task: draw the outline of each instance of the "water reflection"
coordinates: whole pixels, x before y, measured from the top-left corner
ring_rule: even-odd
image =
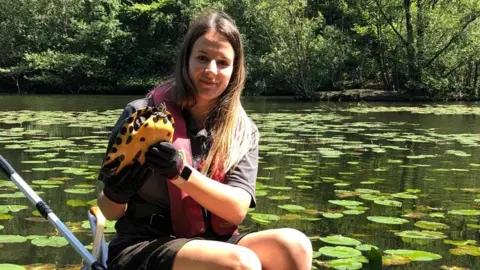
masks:
[[[450,226],[450,230],[441,230],[452,240],[480,240],[478,229],[470,229],[467,224],[479,224],[478,218],[449,215],[448,209],[478,209],[479,204],[474,202],[480,192],[477,178],[480,167],[479,151],[477,146],[479,129],[476,115],[437,115],[406,112],[356,113],[341,110],[358,104],[306,103],[293,102],[288,98],[244,97],[244,105],[261,130],[261,160],[257,193],[258,207],[251,213],[266,213],[279,216],[281,221],[260,223],[250,219],[245,222],[246,229],[261,229],[287,226],[298,228],[311,236],[337,234],[353,237],[383,249],[417,249],[437,253],[443,256],[442,260],[425,263],[411,263],[404,269],[435,269],[444,264],[475,268],[480,262],[476,257],[451,255],[449,251],[453,246],[440,240],[426,241],[414,241],[396,236],[395,232],[418,229],[412,224],[419,220],[442,222]],[[0,153],[5,156],[28,182],[68,177],[57,187],[34,185],[35,190],[42,192],[41,197],[50,204],[61,219],[68,222],[83,243],[88,244],[92,241],[87,229],[82,229],[81,224],[85,220],[88,206],[74,207],[66,203],[70,200],[88,201],[95,198],[98,188],[87,194],[66,193],[64,189],[73,189],[78,185],[95,184],[96,168],[101,162],[108,132],[112,124],[100,123],[84,112],[114,110],[115,114],[136,96],[0,96],[0,135]],[[39,248],[27,242],[18,244],[5,244],[0,255],[0,261],[24,265],[34,263],[53,263],[61,266],[81,263],[73,248]],[[4,228],[0,233],[6,235],[49,235],[56,234],[51,225],[34,218],[31,207],[27,210],[12,214],[12,219],[0,220]],[[68,123],[45,125],[26,122],[17,124],[9,122],[27,112],[21,110],[42,111],[78,112],[73,119],[92,119],[88,127],[80,126],[73,127]],[[388,198],[402,203],[401,207],[381,205],[359,197],[371,191],[386,195],[408,192],[418,195],[419,199]],[[385,216],[400,217],[407,214],[422,214],[422,218],[406,218],[411,222],[401,225],[389,225],[370,222],[366,216]],[[346,208],[327,202],[340,199],[360,201],[367,209],[362,215],[343,214]],[[32,148],[32,141],[53,142],[57,139],[68,139],[75,143],[71,146]],[[26,198],[0,198],[0,205],[30,205]],[[290,213],[278,205],[303,206],[307,211]],[[325,218],[321,213],[342,213],[343,217],[337,219]],[[13,193],[13,189],[0,185],[0,194]],[[48,160],[46,164],[24,163],[32,160]],[[71,158],[68,162],[49,161],[54,158]],[[84,168],[86,173],[69,171],[68,168]],[[313,240],[315,250],[324,245],[321,241]],[[445,218],[431,217],[431,213],[443,213]],[[377,103],[369,106],[394,106],[390,103]],[[421,104],[397,104],[396,106],[418,106]],[[44,130],[43,134],[27,133],[35,130]],[[53,168],[49,171],[33,170],[36,168]],[[55,157],[39,157],[57,152]],[[463,137],[458,134],[472,134]]]

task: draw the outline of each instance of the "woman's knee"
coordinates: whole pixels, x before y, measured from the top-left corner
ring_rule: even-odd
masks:
[[[294,256],[303,255],[311,258],[313,252],[311,242],[306,235],[302,232],[295,229],[287,228],[277,229],[277,232],[275,234],[275,240],[292,254],[296,255]]]
[[[254,252],[248,248],[236,245],[215,241],[197,240],[193,240],[184,245],[177,253],[174,261],[173,268],[175,270],[194,269],[209,270],[213,269],[230,270],[261,270],[261,265],[260,260]]]
[[[229,269],[234,270],[260,270],[262,269],[261,265],[260,260],[256,254],[251,250],[244,247],[238,246],[235,250],[229,254]]]

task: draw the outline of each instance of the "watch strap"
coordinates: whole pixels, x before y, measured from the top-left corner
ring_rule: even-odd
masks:
[[[180,177],[184,179],[184,181],[188,181],[189,178],[192,173],[192,169],[187,165],[185,165],[180,174]]]

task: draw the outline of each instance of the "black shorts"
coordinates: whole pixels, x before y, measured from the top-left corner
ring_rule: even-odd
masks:
[[[236,244],[245,236],[249,234],[248,232],[236,235],[225,237],[203,235],[199,237],[191,238],[177,238],[166,236],[153,239],[148,239],[116,234],[115,245],[110,247],[107,261],[108,269],[137,270],[161,270],[167,270],[172,269],[175,257],[178,251],[188,242],[192,240],[212,240],[221,241],[227,243]]]

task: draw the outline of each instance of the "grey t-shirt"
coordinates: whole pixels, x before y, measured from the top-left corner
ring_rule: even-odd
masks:
[[[155,172],[133,198],[128,203],[127,217],[140,218],[152,215],[157,213],[166,214],[170,212],[169,198],[166,179]],[[258,140],[250,150],[240,161],[234,168],[227,172],[225,184],[235,187],[241,188],[249,193],[252,198],[250,207],[255,207],[256,203],[255,196],[255,189],[258,167]],[[209,131],[205,129],[199,129],[196,125],[188,111],[184,110],[183,115],[187,129],[187,134],[191,142],[193,162],[192,166],[196,167],[199,161],[205,157],[209,150],[211,137]],[[152,98],[142,98],[129,103],[126,107],[117,121],[112,131],[107,150],[111,148],[115,139],[116,135],[122,126],[124,120],[128,118],[135,111],[148,105],[154,106]],[[98,179],[102,181],[101,174]],[[257,132],[256,127],[252,132]]]

